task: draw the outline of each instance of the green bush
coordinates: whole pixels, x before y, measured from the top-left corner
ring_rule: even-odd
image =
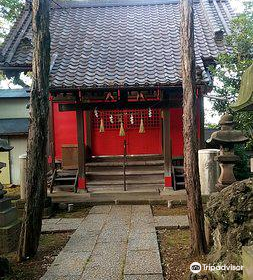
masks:
[[[249,178],[250,174],[249,157],[246,152],[244,145],[236,145],[234,150],[236,155],[240,157],[240,161],[237,162],[234,168],[234,173],[237,180],[240,181]]]

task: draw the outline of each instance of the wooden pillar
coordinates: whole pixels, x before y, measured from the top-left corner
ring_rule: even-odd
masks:
[[[81,109],[77,109],[76,113],[77,127],[77,131],[78,151],[78,189],[86,189],[85,166],[86,153],[85,149],[84,132],[84,123],[83,112]]]
[[[200,101],[199,99],[200,116],[200,141],[199,145],[200,149],[206,148],[205,147],[205,139],[204,122],[204,99],[201,91],[199,91],[200,93],[199,97]]]
[[[92,153],[91,146],[91,112],[89,111],[87,111],[85,112],[86,116],[86,145],[86,159],[90,157],[91,157]]]
[[[172,187],[172,155],[171,150],[170,131],[170,114],[169,109],[164,109],[163,112],[163,145],[164,165],[164,173],[165,187]]]
[[[49,155],[48,162],[52,169],[53,171],[55,168],[55,151],[54,134],[54,120],[53,103],[51,98],[49,101],[49,116],[48,120],[49,132],[49,139],[48,143],[49,149]]]

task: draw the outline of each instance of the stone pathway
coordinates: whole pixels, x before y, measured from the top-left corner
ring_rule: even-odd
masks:
[[[51,219],[43,219],[42,222],[42,233],[51,232],[60,232],[65,231],[76,230],[80,225],[83,222],[84,218],[53,218]]]
[[[75,231],[66,245],[55,260],[41,280],[126,280],[163,280],[161,263],[155,228],[154,218],[150,206],[146,205],[106,205],[104,206],[94,206],[87,217],[82,221]]]

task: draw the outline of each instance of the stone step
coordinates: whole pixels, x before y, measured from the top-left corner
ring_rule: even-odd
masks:
[[[127,160],[136,161],[156,160],[161,160],[163,159],[163,155],[159,154],[155,154],[151,155],[128,155],[126,156]],[[124,157],[123,155],[119,155],[115,156],[92,156],[91,161],[94,162],[113,162],[122,161]]]
[[[127,191],[132,193],[137,192],[143,193],[158,192],[158,190],[162,190],[164,186],[163,184],[140,184],[136,185],[132,184],[128,184],[126,187]],[[98,193],[96,192],[103,193],[107,193],[107,192],[111,194],[113,192],[115,193],[120,192],[124,192],[124,188],[123,184],[114,185],[102,186],[92,186],[88,184],[88,192],[91,193]]]
[[[134,178],[126,178],[126,182],[129,184],[160,184],[164,182],[164,180],[163,176],[157,175],[153,175],[155,176],[137,176],[139,177],[134,176]],[[109,179],[99,180],[90,180],[89,179],[88,184],[95,185],[111,185],[123,184],[123,177],[119,178],[121,179],[113,179],[107,180]],[[155,177],[156,176],[158,177]]]
[[[142,198],[146,196],[159,196],[159,192],[158,188],[142,188],[136,189],[138,188],[132,189],[128,189],[125,191],[124,192],[123,188],[119,189],[110,189],[112,190],[98,188],[95,190],[91,190],[89,191],[91,195],[90,197],[100,197],[100,196],[104,198],[108,196],[109,198],[113,198],[113,197],[117,198],[121,198],[125,196],[133,196],[133,198],[141,195]]]
[[[147,172],[150,171],[159,171],[164,172],[164,164],[160,164],[162,165],[126,165],[126,169],[128,172],[143,171]],[[123,172],[123,163],[122,165],[112,166],[86,166],[86,172],[111,172],[109,171],[116,172]]]
[[[54,181],[59,181],[57,182],[62,181],[73,181],[77,178],[73,177],[58,177],[54,179],[56,180]]]
[[[152,161],[126,161],[126,166],[163,166],[164,164],[164,160],[156,160]],[[97,166],[95,167],[103,166],[107,167],[118,166],[123,166],[123,162],[110,162],[103,161],[105,162],[90,162],[86,163],[87,168],[88,167],[92,167]]]
[[[72,183],[72,185],[68,184],[64,185],[62,184],[60,185],[54,185],[54,192],[55,190],[62,191],[69,191],[73,192],[74,191],[74,187]]]
[[[109,180],[123,180],[123,170],[119,171],[117,171],[111,170],[113,171],[108,171],[100,172],[102,171],[96,172],[86,172],[87,179],[91,181],[94,180],[108,180],[109,177]],[[133,179],[137,177],[145,179],[151,178],[152,179],[162,179],[164,175],[164,172],[159,170],[154,170],[156,171],[126,171],[126,176],[127,180],[132,178]]]

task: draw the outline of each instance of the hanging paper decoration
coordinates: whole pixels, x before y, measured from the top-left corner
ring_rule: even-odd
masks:
[[[152,116],[152,111],[150,107],[148,110],[148,117],[151,118]]]
[[[110,119],[110,123],[113,124],[114,122],[113,115],[111,114],[109,118]]]
[[[134,122],[134,118],[132,113],[130,116],[130,122],[133,126]]]
[[[102,133],[104,133],[105,129],[104,128],[104,122],[103,118],[101,118],[100,123],[100,128],[99,132]]]
[[[119,134],[119,136],[125,136],[124,126],[122,120],[121,122]]]
[[[144,122],[143,123],[143,118],[141,118],[140,124],[139,133],[145,133]]]
[[[98,112],[96,108],[94,111],[94,113],[96,118],[98,118]]]

